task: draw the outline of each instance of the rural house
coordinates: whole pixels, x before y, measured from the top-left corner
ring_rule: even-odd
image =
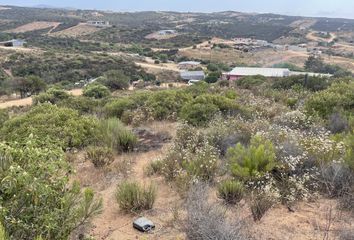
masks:
[[[205,76],[204,72],[202,71],[182,71],[180,74],[181,78],[186,81],[193,80],[204,80]]]
[[[100,27],[109,27],[110,25],[111,24],[107,21],[88,21],[87,24],[91,26]]]
[[[285,77],[290,76],[290,70],[285,68],[265,68],[245,67],[237,67],[232,70],[232,71],[223,74],[223,79],[228,80],[237,80],[243,77],[248,76],[253,76],[260,75],[266,77]]]
[[[10,47],[23,47],[26,42],[24,40],[18,39],[12,39],[12,40],[1,42],[0,43],[1,46]]]
[[[227,73],[223,73],[222,79],[227,80],[237,80],[243,77],[250,76],[254,76],[261,75],[259,76],[278,78],[291,76],[300,75],[307,75],[313,77],[330,77],[333,75],[329,74],[318,73],[306,72],[300,72],[290,71],[289,69],[285,68],[266,68],[244,67],[236,67],[231,71]]]

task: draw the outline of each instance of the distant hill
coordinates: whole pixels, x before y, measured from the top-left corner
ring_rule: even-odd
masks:
[[[69,8],[56,8],[52,6],[40,4],[31,8],[27,7],[12,7],[9,9],[0,11],[0,31],[3,31],[15,28],[25,24],[37,21],[59,22],[63,23],[56,30],[64,30],[81,22],[85,22],[91,20],[97,20],[108,21],[115,27],[102,29],[85,37],[85,40],[93,40],[114,43],[144,43],[148,41],[144,37],[153,32],[164,29],[174,29],[181,33],[177,38],[179,42],[190,42],[198,42],[198,39],[204,39],[212,37],[228,38],[243,37],[262,39],[271,42],[280,38],[299,39],[304,39],[309,30],[334,32],[338,31],[349,32],[354,32],[354,20],[345,19],[318,18],[294,16],[288,16],[276,14],[268,14],[244,13],[231,11],[210,13],[153,12],[155,11],[143,12],[112,12],[92,10],[80,10]],[[179,47],[179,45],[169,45]],[[44,32],[38,32],[40,35]]]

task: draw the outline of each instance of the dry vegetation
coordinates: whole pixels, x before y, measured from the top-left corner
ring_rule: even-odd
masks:
[[[100,29],[94,26],[87,25],[86,23],[79,23],[79,24],[73,27],[71,27],[61,31],[53,33],[50,33],[51,36],[60,37],[78,37],[88,35],[96,32],[100,30]]]
[[[39,30],[51,28],[52,29],[57,27],[60,23],[61,22],[53,22],[37,21],[39,22],[34,22],[23,25],[18,27],[14,29],[8,30],[5,32],[14,33],[22,33]]]

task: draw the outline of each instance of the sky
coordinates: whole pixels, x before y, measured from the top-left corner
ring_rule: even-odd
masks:
[[[112,11],[144,11],[148,10],[159,11],[204,12],[213,12],[230,10],[244,12],[271,13],[276,13],[289,15],[334,17],[349,18],[354,19],[354,0],[0,0],[0,5],[36,6],[37,5],[48,5],[56,7],[69,7],[81,9],[114,10]]]

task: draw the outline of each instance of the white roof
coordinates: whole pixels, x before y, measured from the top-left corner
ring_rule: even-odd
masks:
[[[192,61],[186,61],[178,63],[180,65],[200,65],[201,63],[200,62]]]
[[[264,68],[244,67],[237,67],[232,70],[232,71],[228,73],[229,75],[244,76],[250,76],[261,75],[267,77],[280,77],[289,76],[290,74],[290,70],[285,68]]]
[[[319,73],[305,72],[299,72],[291,71],[290,75],[292,76],[295,75],[307,75],[311,77],[331,77],[334,75],[330,74]]]

